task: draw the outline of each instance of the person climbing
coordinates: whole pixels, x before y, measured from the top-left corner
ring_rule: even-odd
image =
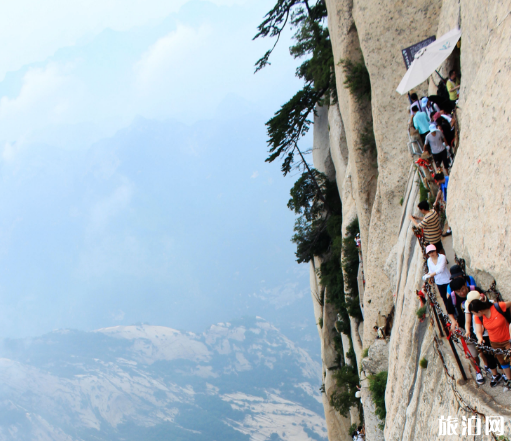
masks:
[[[445,252],[441,241],[442,235],[442,231],[440,225],[440,220],[438,215],[434,208],[430,209],[429,203],[426,201],[421,201],[418,205],[419,211],[425,216],[422,218],[410,215],[410,219],[417,228],[423,229],[424,235],[424,239],[427,245],[432,244],[434,245],[437,253],[445,255]]]
[[[446,139],[434,123],[429,125],[429,134],[425,138],[424,146],[430,146],[433,157],[438,168],[443,162],[444,173],[447,177],[448,173],[449,162],[446,148],[445,143]]]
[[[431,118],[437,125],[437,126],[444,136],[445,139],[448,146],[452,146],[455,137],[455,133],[453,125],[453,118],[448,115],[443,114],[445,113],[440,112],[440,113],[437,117],[435,113]]]
[[[447,260],[445,256],[437,252],[435,245],[430,244],[426,248],[426,252],[428,256],[427,263],[429,273],[423,276],[423,280],[425,281],[433,277],[439,293],[446,307],[448,313],[454,311],[452,303],[448,302],[447,295],[447,288],[451,280],[451,276],[448,268],[447,267]]]
[[[377,334],[376,339],[384,339],[386,338],[385,333],[385,327],[383,326],[379,327],[375,325],[373,328],[376,332]]]
[[[483,326],[487,330],[490,343],[492,348],[496,349],[509,350],[511,347],[510,341],[509,323],[504,313],[511,306],[511,302],[497,302],[493,303],[477,299],[469,302],[469,310],[474,316],[474,320],[476,327],[476,332],[478,343],[482,345],[485,343],[483,335]],[[506,376],[505,386],[511,389],[511,372],[509,362],[509,356],[501,354],[495,354]]]
[[[454,313],[447,311],[454,329],[458,328],[466,331],[466,322],[467,318],[471,318],[470,314],[466,308],[465,303],[467,300],[467,296],[470,291],[482,292],[481,289],[474,285],[467,286],[465,277],[455,273],[456,277],[451,276],[452,279],[450,283],[450,299],[454,309]],[[473,343],[467,343],[468,348],[473,358],[477,360],[479,353],[477,349]],[[484,383],[484,378],[480,375],[476,375],[476,381],[480,384]],[[475,334],[472,334],[472,339],[476,338]]]
[[[449,314],[452,323],[455,328],[465,329],[465,319],[464,303],[467,299],[467,296],[470,291],[483,291],[474,285],[467,285],[466,279],[463,277],[451,277],[451,281],[449,285],[450,291],[450,299],[455,309],[455,314]]]
[[[454,104],[458,97],[460,85],[459,79],[457,79],[457,75],[456,70],[452,69],[449,73],[449,78],[446,83],[447,91],[448,89],[449,97],[450,101]]]
[[[423,143],[424,144],[426,137],[430,130],[430,121],[428,115],[424,112],[420,110],[419,106],[416,104],[412,106],[412,115],[409,122],[410,127],[414,127],[418,131],[420,136]]]
[[[416,106],[420,109],[418,110],[422,110],[421,103],[416,93],[412,93],[409,97],[410,103],[411,101],[410,110],[410,114],[412,114],[412,107],[415,106]]]
[[[445,92],[446,92],[445,96],[435,95],[430,95],[428,96],[428,100],[430,103],[434,103],[438,109],[445,111],[447,113],[451,113],[453,109],[447,90],[445,88]]]
[[[465,275],[463,271],[459,265],[452,265],[450,268],[451,279],[453,280],[459,278],[464,280],[470,292],[476,286],[476,282],[472,276]],[[449,285],[447,289],[447,297],[450,298],[451,292],[451,286]]]
[[[465,330],[465,337],[476,338],[476,330],[475,321],[472,320],[472,314],[470,311],[470,303],[474,300],[488,301],[486,295],[478,290],[473,290],[468,293],[466,302],[465,303],[465,315],[466,319]],[[484,353],[484,351],[478,351],[479,355],[483,362],[485,371],[492,375],[490,385],[493,389],[501,380],[507,381],[505,374],[501,375],[497,370],[497,360],[491,353]],[[485,346],[491,346],[490,340],[488,335],[488,331],[484,328],[483,337]],[[476,377],[476,381],[480,384],[483,382],[479,382]]]
[[[445,176],[441,171],[434,176],[435,183],[439,186],[439,190],[436,198],[435,205],[439,203],[442,199],[446,204],[447,200],[447,189],[449,180],[449,176]],[[449,228],[447,218],[444,225],[445,233],[442,233],[442,237],[450,236],[452,233],[451,229]]]
[[[426,115],[431,115],[431,113],[435,113],[439,111],[440,109],[437,104],[432,101],[430,101],[428,97],[424,97],[420,100],[421,104],[422,110],[428,114]]]
[[[363,441],[365,437],[365,428],[362,426],[358,426],[358,428],[352,433],[352,437],[353,441]]]

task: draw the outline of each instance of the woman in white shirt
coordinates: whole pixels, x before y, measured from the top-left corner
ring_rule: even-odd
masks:
[[[438,254],[434,245],[428,245],[426,248],[426,252],[428,256],[427,264],[429,273],[422,277],[425,281],[433,276],[439,292],[445,304],[447,303],[447,288],[451,280],[451,275],[448,267],[447,266],[447,261],[446,256],[442,254]]]

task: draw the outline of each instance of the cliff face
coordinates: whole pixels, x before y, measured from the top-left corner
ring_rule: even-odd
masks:
[[[420,307],[415,292],[421,285],[423,259],[419,244],[412,232],[408,215],[414,213],[419,200],[417,176],[407,145],[408,99],[395,91],[405,71],[400,50],[433,35],[440,36],[458,25],[462,31],[461,58],[450,57],[439,70],[444,76],[455,65],[462,73],[459,107],[460,144],[450,179],[447,217],[453,230],[452,247],[456,255],[466,260],[467,269],[486,290],[494,279],[505,299],[511,299],[511,216],[511,178],[506,168],[511,112],[510,88],[507,83],[511,67],[511,17],[511,1],[423,0],[407,1],[327,0],[330,33],[335,61],[339,103],[328,108],[318,109],[314,129],[314,166],[336,181],[343,204],[343,229],[355,218],[359,219],[366,284],[363,299],[364,322],[352,321],[352,336],[358,367],[362,367],[362,400],[368,440],[431,440],[438,436],[438,417],[467,415],[459,408],[467,405],[486,415],[510,415],[510,400],[476,384],[472,367],[462,359],[469,380],[464,386],[450,380],[445,371],[460,379],[460,373],[446,340],[434,340],[435,330],[429,319],[419,323],[415,311]],[[353,422],[339,416],[328,404],[329,393],[335,386],[329,379],[333,317],[326,307],[316,306],[316,315],[325,321],[320,329],[326,389],[324,400],[330,440],[349,439],[347,428]],[[364,60],[371,79],[371,103],[358,103],[344,86],[345,76],[341,60]],[[387,418],[384,431],[380,429],[364,376],[388,370],[386,397]],[[375,340],[374,327],[380,316],[389,314],[394,307],[395,314],[390,341]],[[368,126],[373,128],[377,147],[377,165],[360,144],[360,133]],[[417,94],[436,94],[436,88],[432,82],[417,87]],[[321,288],[312,268],[311,279],[313,290]],[[420,369],[419,361],[424,356],[429,362],[427,369]],[[369,348],[369,355],[362,361],[362,348]],[[453,386],[462,400],[456,399]]]

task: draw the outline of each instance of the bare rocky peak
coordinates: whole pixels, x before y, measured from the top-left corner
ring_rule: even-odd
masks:
[[[94,332],[58,331],[32,340],[6,341],[1,345],[0,374],[0,440],[98,440],[147,439],[211,440],[215,439],[246,440],[272,439],[276,436],[283,440],[309,440],[326,439],[326,429],[322,412],[319,373],[319,365],[268,322],[254,318],[232,323],[220,323],[212,326],[201,335],[160,326],[139,325],[104,328]]]

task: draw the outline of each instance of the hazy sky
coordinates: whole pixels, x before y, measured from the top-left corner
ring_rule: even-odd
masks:
[[[93,0],[86,2],[22,0],[5,4],[0,19],[0,44],[5,50],[0,62],[0,333],[5,337],[33,336],[58,328],[91,329],[140,321],[198,331],[209,324],[249,314],[290,325],[313,324],[307,266],[295,264],[291,237],[294,217],[285,207],[293,180],[281,176],[278,164],[266,165],[265,122],[301,85],[294,77],[296,62],[288,54],[289,39],[283,39],[270,67],[254,76],[253,65],[272,42],[251,40],[264,14],[273,6],[274,0],[129,0]]]

